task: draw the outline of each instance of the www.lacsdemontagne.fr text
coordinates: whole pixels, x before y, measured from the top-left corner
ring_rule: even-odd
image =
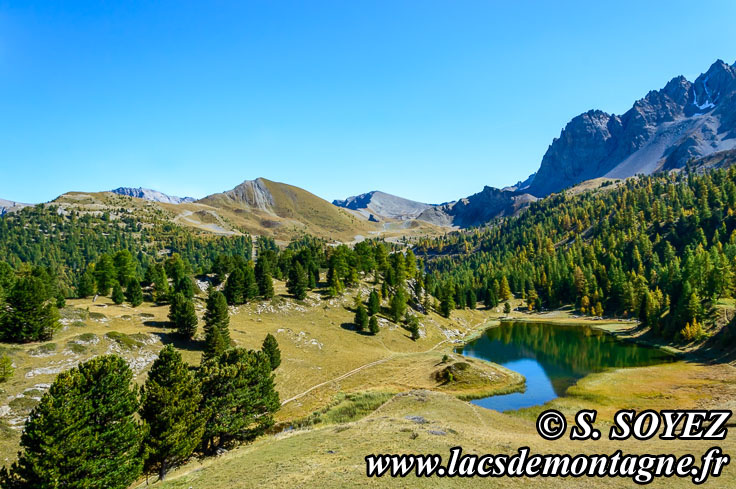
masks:
[[[379,477],[386,475],[393,477],[405,477],[412,474],[418,477],[482,477],[489,478],[512,477],[606,477],[631,478],[636,484],[647,484],[660,477],[670,477],[691,478],[693,483],[702,485],[710,476],[719,477],[728,460],[719,447],[713,447],[700,457],[700,464],[694,455],[677,456],[672,454],[645,455],[625,454],[620,450],[610,454],[579,455],[555,454],[531,454],[528,447],[522,447],[514,454],[489,454],[485,455],[463,454],[461,447],[452,447],[447,465],[443,463],[443,457],[437,454],[420,455],[404,454],[384,454],[366,456],[366,476]]]

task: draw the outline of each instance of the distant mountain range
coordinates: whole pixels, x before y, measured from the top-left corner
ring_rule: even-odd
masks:
[[[349,197],[344,200],[334,200],[332,203],[337,206],[353,210],[374,221],[389,219],[407,220],[416,218],[426,210],[435,206],[418,202],[399,197],[379,191],[372,191],[357,196]]]
[[[675,77],[661,90],[649,92],[643,99],[637,101],[630,110],[620,116],[596,110],[591,110],[572,119],[552,143],[543,158],[538,172],[528,187],[517,189],[541,197],[586,180],[599,177],[625,178],[638,174],[650,174],[657,171],[681,168],[690,160],[736,147],[736,66],[718,60],[692,83],[682,76]]]
[[[176,222],[219,234],[254,233],[286,237],[306,233],[343,240],[356,236],[394,232],[398,235],[412,229],[432,230],[436,227],[468,227],[482,225],[496,217],[513,215],[535,200],[584,182],[578,189],[593,188],[606,180],[627,178],[636,175],[683,168],[686,164],[707,167],[732,165],[736,159],[736,66],[718,60],[692,83],[681,76],[674,78],[660,90],[650,92],[620,116],[592,110],[573,118],[552,143],[542,159],[540,169],[523,182],[501,189],[486,186],[474,195],[443,204],[422,203],[378,191],[374,191],[330,203],[300,188],[260,178],[244,182],[231,190],[211,195],[199,200],[171,196],[152,189],[123,187],[114,189],[112,193],[164,204],[177,204],[182,208],[176,212],[166,208]],[[67,205],[106,204],[104,194],[68,193],[56,200]],[[0,200],[0,215],[17,210],[28,204]]]
[[[178,204],[190,202],[194,202],[196,199],[189,197],[185,197],[171,196],[155,190],[144,188],[119,187],[110,191],[113,193],[138,198],[151,201],[174,204]]]
[[[27,206],[31,205],[33,204],[26,204],[7,200],[3,199],[0,199],[0,216],[4,215],[9,212],[13,212]]]

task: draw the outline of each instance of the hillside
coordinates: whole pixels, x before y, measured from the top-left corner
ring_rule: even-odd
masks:
[[[597,110],[591,110],[572,119],[552,143],[543,158],[540,168],[528,188],[520,189],[537,196],[544,196],[585,180],[599,177],[626,178],[638,174],[650,174],[656,171],[682,168],[688,161],[736,147],[736,66],[718,60],[692,83],[681,76],[672,79],[660,90],[650,92],[643,98],[635,102],[632,108],[620,116]]]

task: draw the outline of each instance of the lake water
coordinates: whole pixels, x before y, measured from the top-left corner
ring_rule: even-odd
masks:
[[[618,340],[612,334],[586,326],[571,326],[547,323],[513,322],[503,322],[500,326],[487,329],[482,336],[456,351],[464,355],[493,362],[520,373],[526,378],[526,391],[479,399],[472,402],[483,407],[500,411],[514,410],[543,404],[553,399],[564,395],[568,388],[584,376],[611,368],[643,366],[673,361],[673,357],[661,350]]]

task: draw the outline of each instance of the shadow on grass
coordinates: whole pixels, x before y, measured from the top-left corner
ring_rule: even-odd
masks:
[[[340,325],[342,329],[355,332],[356,333],[365,336],[374,336],[368,331],[360,331],[354,323],[343,323]]]
[[[163,345],[167,345],[172,344],[176,349],[197,352],[202,352],[204,349],[204,342],[195,340],[188,340],[172,330],[169,332],[154,332],[153,334],[159,337],[160,340]]]

